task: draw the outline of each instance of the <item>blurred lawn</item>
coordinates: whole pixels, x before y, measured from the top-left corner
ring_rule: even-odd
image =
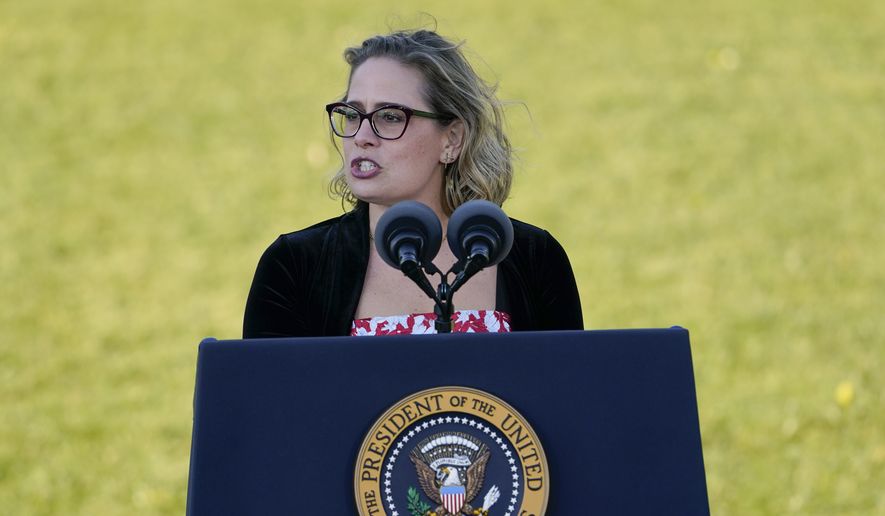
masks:
[[[517,185],[505,208],[514,216],[550,229],[566,246],[577,272],[588,328],[683,326],[691,328],[710,498],[714,514],[885,514],[885,316],[885,202],[885,30],[885,3],[876,1],[584,2],[424,1],[407,10],[398,3],[344,6],[318,0],[192,3],[158,0],[138,3],[103,0],[0,0],[0,435],[0,511],[4,514],[181,514],[185,503],[196,346],[202,336],[238,337],[247,289],[259,254],[275,236],[340,212],[340,205],[324,196],[325,180],[335,165],[321,106],[343,92],[346,73],[340,51],[392,23],[419,24],[418,10],[435,13],[441,33],[466,40],[483,75],[500,81],[502,97],[525,102],[510,109],[511,133],[522,154]]]

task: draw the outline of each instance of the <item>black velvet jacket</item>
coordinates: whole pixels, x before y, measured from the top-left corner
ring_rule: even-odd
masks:
[[[265,252],[259,261],[245,308],[243,338],[349,335],[361,293],[368,263],[370,244],[367,206],[362,204],[352,211],[302,230],[280,236]],[[496,309],[511,314],[511,327],[514,331],[583,329],[582,311],[573,272],[564,249],[547,231],[513,219],[514,243],[509,256],[498,265]]]

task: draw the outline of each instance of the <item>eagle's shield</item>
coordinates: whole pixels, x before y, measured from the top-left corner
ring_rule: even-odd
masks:
[[[463,486],[441,486],[440,491],[443,504],[447,511],[453,514],[459,514],[462,506],[464,505],[465,501],[466,488]]]

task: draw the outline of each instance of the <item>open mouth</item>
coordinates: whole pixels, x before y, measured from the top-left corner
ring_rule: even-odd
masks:
[[[352,161],[351,166],[351,171],[354,176],[360,178],[366,178],[374,176],[381,171],[381,166],[372,160],[364,158],[357,158]]]

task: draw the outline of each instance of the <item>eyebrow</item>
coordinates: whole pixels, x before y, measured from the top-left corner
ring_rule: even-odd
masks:
[[[376,103],[375,102],[375,107],[379,107],[391,105],[396,106],[406,106],[400,102],[388,101],[381,101]],[[346,100],[345,98],[344,102],[353,106],[365,110],[369,109],[360,101]]]

